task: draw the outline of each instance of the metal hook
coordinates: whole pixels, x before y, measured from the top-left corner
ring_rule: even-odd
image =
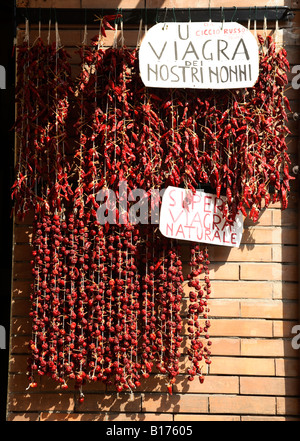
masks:
[[[248,23],[248,30],[250,30],[251,26],[251,17],[252,7],[250,6],[249,10],[250,14],[249,12]]]
[[[40,40],[41,36],[41,8],[39,8],[39,21],[38,25],[39,33],[38,37]]]
[[[136,45],[137,49],[141,44],[142,27],[143,25],[143,18],[141,15],[140,21],[138,34],[137,41],[137,47]]]
[[[279,47],[278,46],[278,42],[279,28],[278,12],[278,8],[276,5],[276,15],[275,32],[274,38],[275,42],[275,48]]]
[[[87,44],[87,34],[88,36],[87,29],[87,19],[86,21],[87,12],[85,8],[85,17],[84,32],[82,44],[84,46],[88,45]]]
[[[58,22],[56,18],[55,25],[55,36],[56,46],[56,50],[58,50],[61,46],[61,42],[58,29]]]
[[[84,46],[88,45],[87,44],[87,34],[88,36],[87,28],[87,24],[85,24],[84,27],[84,32],[82,44]]]
[[[118,19],[119,13],[119,9],[118,7],[117,12],[114,22],[114,35],[113,44],[113,48],[117,48],[118,44]]]
[[[148,19],[147,6],[145,9],[145,34],[147,33],[148,29]]]
[[[265,6],[264,22],[263,29],[266,37],[267,27],[267,6]]]
[[[222,5],[221,10],[222,25],[221,29],[223,30],[225,21],[224,9]]]
[[[123,26],[124,22],[123,17],[123,11],[121,7],[121,15],[120,19],[121,31],[121,47],[124,47],[125,45],[124,31]]]
[[[163,29],[164,31],[166,28],[166,21],[167,13],[168,9],[166,7],[165,10],[165,14],[163,22],[164,22]]]
[[[48,26],[48,34],[47,41],[48,45],[50,45],[51,31],[51,23],[52,25],[51,16],[51,12],[50,15]]]
[[[24,42],[26,42],[29,46],[29,20],[26,16],[25,21],[25,29]]]
[[[254,26],[254,35],[256,39],[257,36],[257,6],[255,6],[255,11]]]
[[[231,19],[231,22],[233,22],[233,20],[237,12],[237,8],[235,5],[234,8],[235,9],[233,15]]]

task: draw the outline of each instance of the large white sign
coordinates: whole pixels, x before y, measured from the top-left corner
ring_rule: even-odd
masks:
[[[160,216],[160,223],[159,227],[162,234],[169,238],[234,247],[239,247],[243,232],[243,218],[242,214],[237,215],[234,225],[228,224],[222,213],[222,207],[226,198],[222,196],[218,199],[216,195],[197,191],[194,195],[191,190],[169,186],[163,194]]]
[[[239,88],[252,87],[256,83],[259,72],[259,54],[257,41],[250,31],[240,24],[233,22],[207,22],[197,23],[192,22],[188,23],[159,23],[150,28],[142,41],[139,53],[139,60],[140,72],[143,83],[149,87],[176,88],[219,89]]]

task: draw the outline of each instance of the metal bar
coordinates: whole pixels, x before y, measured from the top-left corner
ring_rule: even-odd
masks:
[[[266,18],[269,21],[284,21],[291,20],[295,14],[287,7],[258,7],[240,8],[236,7],[226,8],[182,8],[162,9],[158,8],[154,9],[141,8],[133,9],[99,9],[59,8],[17,8],[16,15],[17,24],[24,23],[26,17],[30,23],[36,24],[40,21],[43,23],[48,23],[50,19],[59,23],[69,25],[92,24],[96,24],[97,16],[112,15],[118,13],[122,14],[124,24],[134,25],[139,23],[141,18],[146,23],[150,25],[160,22],[187,22],[220,21],[228,21],[245,22],[249,19],[258,21],[262,21]]]

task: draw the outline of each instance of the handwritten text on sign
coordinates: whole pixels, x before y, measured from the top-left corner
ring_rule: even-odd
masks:
[[[234,224],[230,226],[222,215],[222,207],[224,203],[225,197],[219,198],[215,195],[198,191],[194,194],[188,190],[169,186],[166,190],[163,196],[160,217],[160,223],[159,227],[162,234],[167,237],[182,240],[207,243],[226,246],[239,247],[241,241],[243,230],[243,218],[242,214],[238,215]]]
[[[259,58],[258,45],[255,38],[247,28],[235,22],[222,23],[213,22],[191,23],[161,23],[154,25],[146,34],[140,47],[139,60],[141,77],[144,84],[149,87],[176,88],[221,89],[252,87],[256,83],[259,72]]]

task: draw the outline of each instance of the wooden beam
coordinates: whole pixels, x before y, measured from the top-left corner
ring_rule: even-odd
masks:
[[[248,7],[240,8],[236,7],[220,8],[180,8],[162,9],[158,8],[152,9],[123,9],[119,10],[113,9],[107,9],[57,8],[16,8],[16,20],[17,24],[24,22],[27,17],[30,23],[47,22],[51,19],[61,24],[91,24],[96,22],[98,16],[109,15],[113,15],[118,12],[122,14],[124,24],[138,24],[142,18],[144,23],[150,24],[154,24],[158,22],[187,22],[191,21],[196,22],[211,21],[227,21],[246,22],[250,19],[262,22],[265,18],[269,21],[286,21],[291,20],[294,16],[293,12],[287,7]]]

